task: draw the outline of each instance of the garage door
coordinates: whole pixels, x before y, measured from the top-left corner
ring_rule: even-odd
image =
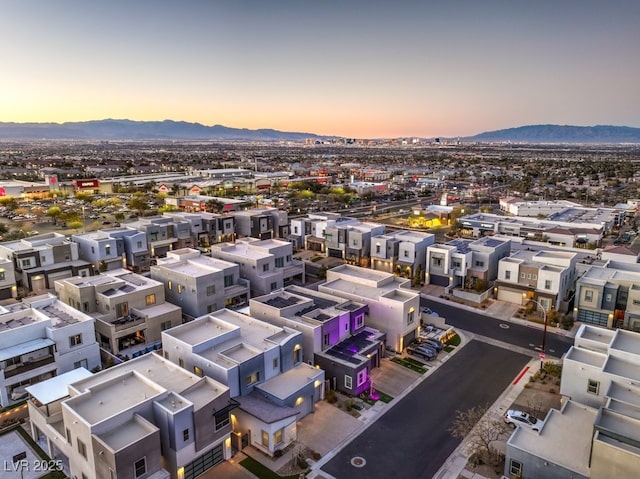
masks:
[[[224,460],[223,453],[223,446],[221,443],[219,446],[204,454],[184,467],[184,479],[194,479],[206,471]]]
[[[523,300],[522,292],[503,289],[498,289],[498,300],[512,303],[516,304],[521,305]]]
[[[445,286],[443,287],[449,286],[449,278],[448,276],[444,276],[432,274],[430,274],[429,277],[429,284],[431,284],[439,286]]]

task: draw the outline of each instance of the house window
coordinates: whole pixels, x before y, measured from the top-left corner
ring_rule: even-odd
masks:
[[[350,389],[352,388],[352,377],[348,375],[345,375],[344,378],[344,382],[345,388]]]
[[[414,309],[410,310],[407,316],[407,325],[412,324],[414,321]]]
[[[228,287],[233,286],[233,275],[228,275],[224,276],[224,287]]]
[[[269,264],[267,263],[263,265],[263,272],[265,272],[269,271]]]
[[[531,273],[528,273],[527,275],[527,279],[532,279],[532,277]]]
[[[532,274],[532,278],[533,280],[537,280],[537,274]]]
[[[612,295],[613,294],[610,293],[606,294],[606,300],[607,302],[611,302],[612,300]]]
[[[323,337],[323,345],[325,346],[329,345],[329,334],[324,334]]]
[[[434,257],[433,259],[432,257],[432,265],[435,266],[440,267],[442,263],[442,260],[443,259]]]
[[[283,442],[284,434],[283,435],[284,429],[282,428],[274,432],[273,437],[274,446],[281,444]]]
[[[279,358],[274,358],[273,361],[273,369],[277,369],[279,366]]]
[[[214,419],[215,427],[216,431],[221,429],[224,427],[228,426],[230,422],[229,414],[227,410],[225,410],[214,413]]]
[[[376,244],[376,253],[380,253],[381,252],[381,248],[380,244]]]
[[[150,295],[146,295],[145,299],[146,303],[147,306],[152,305],[156,303],[156,295],[154,294],[148,294]]]
[[[357,386],[361,386],[362,385],[366,382],[367,378],[367,370],[366,369],[359,371],[357,374]]]
[[[216,291],[215,286],[216,285],[209,285],[208,287],[207,285],[206,292],[207,296],[209,296],[214,295]]]
[[[0,281],[5,280],[5,273],[4,271],[0,271]]]
[[[275,266],[276,268],[280,268],[284,267],[284,258],[282,257],[278,257],[280,258],[275,258]]]
[[[189,430],[188,428],[183,430],[183,441],[188,441],[189,439]]]
[[[294,364],[301,362],[301,348],[300,348],[293,350],[293,356]]]
[[[77,448],[79,453],[86,459],[87,457],[86,445],[78,438],[77,441]]]
[[[183,368],[184,368],[184,360],[183,358],[179,358],[178,363],[179,361],[179,366]]]
[[[262,430],[261,438],[261,442],[262,446],[269,448],[269,435],[267,431]]]
[[[259,376],[260,376],[259,372],[256,372],[246,377],[246,385],[251,385],[257,383],[259,380]]]
[[[73,347],[82,344],[82,336],[81,334],[77,334],[69,337],[69,341],[70,347]]]
[[[105,248],[105,252],[108,256],[110,253],[111,246],[110,245],[106,245]]]
[[[161,331],[163,331],[167,330],[171,328],[171,321],[166,321],[161,323]]]
[[[506,272],[505,270],[505,280],[510,280],[511,278],[511,271],[507,270]]]
[[[181,294],[183,290],[183,286],[182,284],[178,284],[177,287],[177,291],[180,295]]]
[[[511,459],[510,462],[510,467],[509,469],[511,478],[512,477],[521,477],[522,475],[523,466],[522,463]]]
[[[550,290],[552,286],[552,281],[550,280],[545,280],[545,286],[544,284],[545,289]]]
[[[200,367],[196,366],[194,366],[193,371],[194,369],[194,374],[195,374],[200,377],[202,377],[204,376],[203,371]]]
[[[484,261],[476,261],[475,264],[476,267],[484,267]]]
[[[587,392],[591,394],[598,395],[599,391],[599,385],[600,385],[599,381],[597,381],[589,379],[588,382]]]
[[[142,248],[142,241],[137,241],[136,246],[137,244],[137,248]]]
[[[404,257],[407,258],[409,257],[409,251],[406,250],[402,253],[404,253]]]
[[[95,252],[95,247],[93,246],[91,246],[91,253],[94,254]]]
[[[277,289],[277,282],[272,282],[270,285],[270,290],[273,291]]]
[[[526,278],[526,274],[525,273],[521,273],[520,276],[521,279],[525,279]]]
[[[80,368],[81,367],[85,367],[83,368],[88,369],[88,360],[86,359],[82,359],[79,361],[74,362],[74,369]]]
[[[31,259],[27,259],[22,259],[21,262],[22,268],[26,268],[31,267]]]
[[[172,282],[170,279],[167,283],[167,288],[168,290],[172,290]]]
[[[591,290],[585,290],[584,298],[585,302],[593,302],[593,291]]]
[[[147,473],[146,472],[146,458],[141,458],[143,459],[140,459],[134,463],[134,469],[135,477],[137,478],[142,476]]]
[[[365,316],[364,314],[360,314],[355,317],[355,327],[358,328],[364,326],[364,320]]]
[[[71,432],[69,428],[66,428],[66,438],[68,443],[70,444],[72,443],[72,439]]]

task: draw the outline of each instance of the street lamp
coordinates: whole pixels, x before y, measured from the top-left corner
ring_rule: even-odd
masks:
[[[84,234],[85,230],[85,205],[81,206],[82,212],[82,219],[83,227],[82,229]]]
[[[545,357],[545,352],[547,329],[547,315],[546,311],[544,307],[541,303],[536,300],[527,297],[525,292],[523,293],[523,297],[528,300],[540,307],[543,315],[543,321],[544,325],[540,357],[541,363],[540,369],[542,370]]]

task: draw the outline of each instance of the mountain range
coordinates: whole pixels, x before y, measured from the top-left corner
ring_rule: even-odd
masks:
[[[259,129],[231,128],[220,125],[208,126],[197,123],[167,120],[161,121],[141,121],[106,119],[93,121],[56,123],[20,123],[0,122],[0,140],[111,140],[115,141],[130,140],[237,141],[294,141],[331,139],[339,137],[297,132],[287,132],[270,129]],[[640,143],[640,128],[601,125],[591,126],[547,125],[531,125],[482,133],[459,139],[464,142],[558,143]]]

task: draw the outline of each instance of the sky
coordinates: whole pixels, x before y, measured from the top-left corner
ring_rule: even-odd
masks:
[[[0,122],[58,122],[96,120],[108,118],[155,121],[167,119],[250,129],[264,128],[358,138],[469,136],[486,131],[537,124],[640,126],[640,2],[631,0],[211,0],[0,0]]]

